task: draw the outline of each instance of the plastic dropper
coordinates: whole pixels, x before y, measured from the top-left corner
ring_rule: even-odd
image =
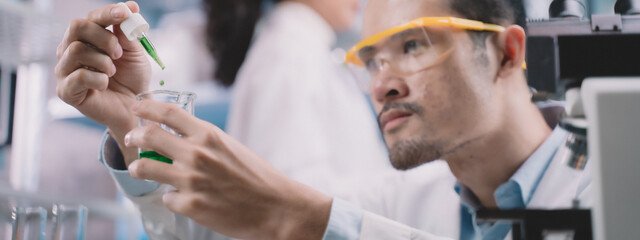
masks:
[[[124,6],[126,10],[129,14],[128,18],[119,25],[121,29],[127,38],[131,41],[138,40],[142,45],[146,51],[158,64],[164,71],[165,68],[162,62],[158,56],[156,51],[153,45],[149,40],[145,33],[149,30],[149,25],[140,13],[132,13],[128,6],[125,3],[121,2],[117,3]]]

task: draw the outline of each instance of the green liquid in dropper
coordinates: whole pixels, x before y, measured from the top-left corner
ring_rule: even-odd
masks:
[[[139,158],[147,158],[162,162],[169,163],[167,164],[172,164],[172,159],[170,159],[154,151],[144,151],[139,154]]]
[[[165,67],[160,59],[157,54],[153,46],[148,40],[146,37],[146,36],[139,39],[140,42],[144,48],[148,53],[159,65],[164,71]]]

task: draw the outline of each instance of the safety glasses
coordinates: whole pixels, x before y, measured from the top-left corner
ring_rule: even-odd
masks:
[[[501,32],[506,28],[493,24],[488,24],[478,21],[449,17],[423,17],[373,35],[357,44],[346,53],[345,61],[363,89],[368,89],[369,81],[376,78],[383,69],[397,74],[408,75],[419,72],[437,64],[452,52],[454,48],[453,32],[463,30]]]

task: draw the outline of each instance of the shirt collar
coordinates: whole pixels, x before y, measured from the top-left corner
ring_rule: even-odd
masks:
[[[557,126],[552,133],[521,166],[508,181],[499,186],[494,193],[498,208],[503,209],[525,208],[529,202],[548,166],[558,149],[564,141],[567,135],[567,131]],[[454,188],[461,198],[461,201],[467,206],[476,210],[482,207],[477,198],[470,190],[459,182],[457,182]]]
[[[323,17],[319,15],[316,11],[304,4],[292,1],[284,1],[276,4],[267,20],[269,25],[276,26],[281,30],[295,32],[295,36],[305,37],[306,40],[315,42],[316,40],[320,44],[330,47],[336,43],[336,33]]]

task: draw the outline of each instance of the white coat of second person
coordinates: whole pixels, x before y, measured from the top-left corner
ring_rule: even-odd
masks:
[[[330,195],[344,197],[352,192],[355,187],[365,187],[367,180],[391,171],[385,148],[378,132],[375,117],[362,93],[350,78],[345,68],[332,60],[331,49],[336,40],[335,30],[321,15],[305,4],[293,1],[285,1],[275,5],[274,9],[262,24],[236,79],[227,130],[229,134],[243,143],[288,176]]]

